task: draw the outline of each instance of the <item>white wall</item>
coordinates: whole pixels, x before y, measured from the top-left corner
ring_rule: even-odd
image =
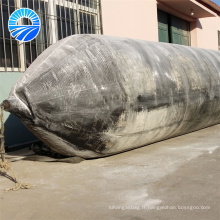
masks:
[[[207,18],[199,19],[197,22],[197,47],[208,49],[218,50],[218,29],[220,32],[220,17],[210,17],[212,18]]]
[[[156,0],[102,0],[102,14],[103,30],[103,34],[117,36],[154,41],[158,41],[158,34],[157,11],[157,4]]]

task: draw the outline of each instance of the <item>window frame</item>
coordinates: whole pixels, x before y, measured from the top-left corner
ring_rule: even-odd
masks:
[[[181,18],[171,14],[158,8],[157,11],[158,32],[158,38],[159,42],[165,42],[175,44],[183,45],[187,46],[191,46],[191,39],[190,26],[190,22]],[[177,24],[181,26],[182,27],[178,27]]]

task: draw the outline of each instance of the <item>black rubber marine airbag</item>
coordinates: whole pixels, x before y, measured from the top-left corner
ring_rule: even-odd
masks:
[[[76,155],[85,158],[92,158],[106,156],[193,131],[216,124],[220,122],[220,52],[177,45],[98,35],[75,35],[66,38],[54,44],[47,49],[34,61],[21,78],[13,87],[9,97],[4,103],[6,110],[18,116],[31,131],[56,152],[69,156]]]

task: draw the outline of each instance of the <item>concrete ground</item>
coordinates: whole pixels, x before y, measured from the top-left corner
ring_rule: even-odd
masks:
[[[216,125],[196,132],[146,146],[138,149],[106,158],[84,161],[78,164],[71,164],[56,162],[44,162],[18,161],[12,163],[13,168],[19,179],[25,182],[29,182],[37,186],[32,189],[6,192],[3,189],[13,186],[13,183],[4,177],[0,176],[0,220],[24,220],[29,219],[52,220],[110,219],[133,219],[137,220],[148,219],[156,220],[159,219],[177,219],[220,220],[220,125]]]

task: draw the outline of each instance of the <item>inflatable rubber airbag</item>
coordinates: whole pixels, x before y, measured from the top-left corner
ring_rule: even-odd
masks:
[[[75,35],[66,38],[54,44],[47,49],[34,61],[21,78],[13,87],[8,99],[3,102],[6,110],[16,115],[31,131],[56,152],[69,156],[79,156],[85,158],[93,158],[106,156],[142,146],[165,139],[197,130],[220,122],[220,52],[177,45],[98,35]]]

